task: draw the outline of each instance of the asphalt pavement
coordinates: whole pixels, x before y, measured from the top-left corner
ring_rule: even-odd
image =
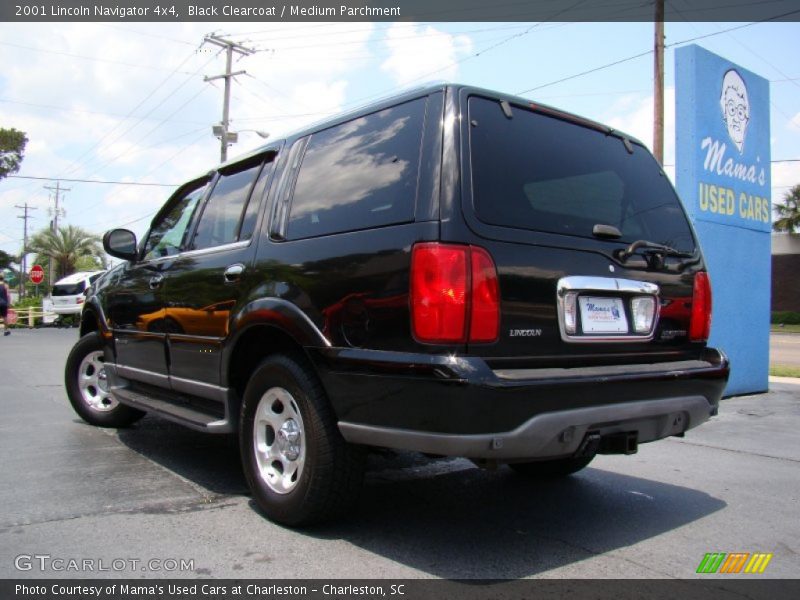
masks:
[[[532,483],[503,468],[487,472],[462,459],[432,460],[412,453],[388,453],[372,457],[361,501],[351,517],[338,523],[297,532],[271,523],[258,513],[247,493],[234,437],[205,435],[149,416],[128,430],[103,430],[84,424],[71,410],[63,388],[63,365],[77,330],[18,330],[0,341],[0,458],[0,578],[34,577],[435,578],[692,578],[705,552],[768,552],[774,555],[763,575],[737,577],[796,577],[800,571],[800,442],[800,384],[772,384],[770,393],[724,400],[719,416],[685,436],[642,446],[635,456],[600,456],[582,473],[558,482]],[[65,570],[55,559],[83,561],[77,571]]]
[[[788,366],[800,367],[800,334],[788,333],[772,333],[770,337],[770,363]]]

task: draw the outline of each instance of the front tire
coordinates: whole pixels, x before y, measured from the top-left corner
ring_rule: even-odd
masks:
[[[251,376],[245,391],[241,412],[240,447],[244,472],[254,499],[265,515],[272,520],[290,526],[303,526],[334,518],[346,512],[357,499],[363,478],[364,452],[360,448],[347,444],[339,432],[332,409],[317,377],[304,362],[285,356],[277,355],[265,359]]]
[[[121,404],[110,395],[105,371],[103,345],[98,332],[91,332],[82,337],[73,347],[67,359],[65,370],[65,385],[70,402],[76,412],[84,421],[95,426],[120,428],[128,426],[143,417],[145,413]]]
[[[522,463],[512,463],[508,466],[517,473],[524,476],[535,479],[555,479],[565,477],[581,470],[587,466],[593,460],[594,455],[586,457],[574,457]]]

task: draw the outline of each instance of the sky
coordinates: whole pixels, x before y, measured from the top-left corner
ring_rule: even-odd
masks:
[[[231,129],[239,132],[239,142],[229,149],[230,158],[264,144],[256,131],[268,133],[273,140],[303,126],[398,91],[433,81],[454,81],[516,94],[600,121],[652,144],[653,82],[653,23],[163,23],[122,23],[0,23],[0,127],[26,131],[29,141],[19,176],[52,178],[46,180],[10,178],[0,181],[0,249],[14,255],[22,249],[23,223],[16,205],[31,204],[30,233],[48,226],[54,211],[52,187],[60,177],[62,187],[60,224],[75,224],[97,234],[122,225],[142,235],[154,214],[179,184],[213,168],[219,161],[220,147],[210,128],[222,118],[223,80],[203,81],[224,71],[224,57],[214,45],[202,44],[205,34],[216,33],[257,51],[237,59],[233,69],[247,71],[234,79],[231,102]],[[707,36],[694,42],[770,80],[772,159],[772,164],[773,204],[800,179],[800,23],[686,23],[666,23],[665,86],[665,170],[672,177],[674,161],[674,49],[691,39]],[[66,179],[87,179],[122,183],[81,183]]]

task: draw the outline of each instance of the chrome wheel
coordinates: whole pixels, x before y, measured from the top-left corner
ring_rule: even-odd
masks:
[[[306,441],[303,420],[298,406],[292,395],[285,388],[273,387],[265,392],[258,403],[253,424],[253,448],[260,477],[271,490],[279,494],[286,494],[292,491],[298,483],[302,474],[306,453]]]
[[[106,412],[115,408],[119,404],[109,395],[107,378],[104,363],[104,355],[102,351],[93,351],[86,355],[80,363],[78,371],[78,386],[82,399],[91,409],[102,412]]]

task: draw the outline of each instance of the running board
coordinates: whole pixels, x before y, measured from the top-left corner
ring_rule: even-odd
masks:
[[[230,433],[235,431],[236,427],[232,424],[227,416],[222,418],[209,414],[187,405],[181,405],[162,399],[153,397],[125,387],[112,387],[110,391],[114,398],[124,404],[147,412],[156,414],[166,419],[196,430],[212,433]]]
[[[239,404],[238,397],[233,390],[220,388],[224,393],[222,398],[215,400],[173,391],[139,381],[132,381],[120,376],[114,363],[106,362],[106,371],[110,385],[109,391],[113,398],[125,405],[153,414],[195,430],[211,433],[232,433],[238,430]]]

